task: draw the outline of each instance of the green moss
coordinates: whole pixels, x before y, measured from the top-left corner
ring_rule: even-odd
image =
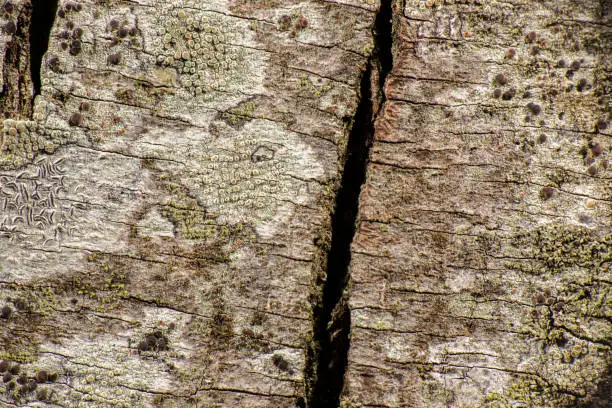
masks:
[[[302,75],[299,80],[296,86],[297,89],[308,94],[308,95],[312,97],[319,98],[332,89],[329,85],[315,85],[306,75]]]
[[[546,408],[557,408],[573,406],[576,400],[574,396],[560,393],[558,388],[550,385],[536,378],[522,378],[512,382],[503,394],[496,392],[488,394],[482,399],[482,406],[488,408],[511,408],[515,407]]]
[[[607,370],[607,363],[601,359],[601,354],[608,352],[599,346],[589,346],[585,343],[579,342],[563,350],[567,353],[561,353],[557,348],[550,348],[550,355],[543,357],[543,369],[537,371],[537,375],[528,376],[515,380],[505,392],[504,397],[505,406],[516,406],[539,407],[553,407],[557,408],[574,407],[579,403],[588,405],[592,397],[591,392],[594,388],[594,385],[604,377]],[[568,353],[569,357],[563,355]]]
[[[487,403],[498,401],[505,401],[505,399],[503,395],[497,392],[492,392],[494,393],[487,394],[484,399],[484,402]]]
[[[421,394],[426,402],[430,405],[441,405],[439,404],[447,405],[452,403],[454,399],[454,395],[453,391],[447,388],[444,384],[437,381],[425,381],[421,383]]]
[[[205,240],[214,234],[215,228],[204,224],[204,213],[199,209],[196,201],[192,199],[188,199],[183,202],[187,207],[184,207],[172,200],[162,207],[162,215],[172,221],[180,230],[184,238],[189,239]]]
[[[606,278],[612,261],[612,234],[603,235],[583,227],[564,224],[549,224],[514,236],[504,251],[504,257],[521,260],[505,262],[508,268],[524,272],[528,272],[537,283],[525,291],[524,300],[533,306],[519,319],[528,341],[540,345],[523,365],[523,370],[529,373],[513,381],[502,395],[489,395],[485,405],[489,407],[569,407],[588,401],[597,384],[608,370],[606,356],[610,353],[609,335],[612,331],[610,312],[611,285]]]
[[[20,363],[30,363],[34,361],[38,358],[38,343],[27,341],[23,339],[15,339],[4,344],[4,349],[0,351],[0,359],[7,360],[11,360]]]
[[[118,308],[121,300],[129,297],[129,293],[127,289],[129,282],[129,272],[125,266],[121,261],[117,261],[106,255],[94,253],[89,256],[88,260],[90,264],[88,272],[78,277],[74,277],[70,283],[71,289],[74,294],[83,298],[88,302],[87,306],[93,310],[100,312],[104,312]]]
[[[56,311],[62,307],[58,298],[58,290],[50,285],[34,282],[27,285],[19,284],[11,284],[3,285],[0,295],[1,299],[10,299],[15,304],[18,300],[20,307],[14,307],[11,317],[0,326],[0,337],[4,340],[0,349],[0,359],[6,359],[28,364],[38,358],[39,346],[43,341],[56,340],[61,336],[62,330],[56,323]]]
[[[541,381],[534,379],[521,379],[516,381],[507,389],[505,393],[508,398],[531,407],[539,406],[544,407],[556,400],[556,404],[560,403],[557,390],[548,386]]]
[[[515,236],[511,241],[511,246],[518,249],[521,258],[528,258],[524,261],[507,263],[508,267],[525,271],[525,266],[532,267],[530,271],[537,273],[558,273],[567,268],[585,268],[594,274],[598,273],[606,264],[612,260],[612,233],[600,238],[594,232],[584,227],[561,224],[551,224]]]
[[[251,100],[240,103],[239,105],[220,115],[220,118],[224,121],[229,125],[235,128],[241,128],[248,121],[253,119],[254,113],[256,109],[256,103]]]
[[[134,102],[134,91],[130,89],[127,89],[123,88],[118,90],[115,93],[115,97],[116,97],[118,101],[128,104],[133,104]]]
[[[340,402],[339,408],[359,408],[363,406],[362,404],[358,403],[351,397],[347,396],[343,396]]]
[[[253,239],[251,231],[242,224],[225,225],[217,223],[214,216],[209,214],[201,204],[194,198],[190,196],[185,188],[177,183],[170,181],[170,177],[162,177],[163,173],[158,179],[163,188],[170,192],[172,196],[162,208],[162,215],[170,220],[183,238],[195,241],[199,245],[196,249],[197,255],[207,259],[216,259],[222,262],[228,261],[228,250],[227,246],[230,242],[237,245]]]

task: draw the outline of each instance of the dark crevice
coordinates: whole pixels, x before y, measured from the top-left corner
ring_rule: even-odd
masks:
[[[358,107],[348,142],[345,163],[341,183],[337,193],[336,204],[332,220],[331,244],[327,255],[326,280],[323,285],[321,304],[315,307],[314,338],[314,355],[316,367],[316,379],[310,397],[309,407],[334,408],[338,406],[340,394],[342,390],[344,372],[346,367],[349,344],[350,320],[350,313],[343,294],[348,282],[348,270],[351,256],[350,247],[355,231],[355,224],[357,216],[359,192],[365,178],[365,167],[373,134],[371,90],[372,63],[370,63],[361,80],[361,101]]]
[[[379,74],[379,82],[381,91],[388,74],[391,70],[393,65],[392,42],[392,0],[382,0],[380,8],[375,21],[374,36],[375,46],[374,57],[378,64]],[[380,93],[380,98],[384,99],[384,94]]]
[[[31,103],[32,90],[29,72],[29,40],[28,36],[31,17],[31,8],[29,3],[25,3],[20,7],[16,7],[11,3],[7,1],[2,6],[7,22],[0,27],[2,33],[10,36],[3,50],[4,56],[1,68],[4,82],[0,94],[0,117],[8,118],[30,117],[32,108]]]
[[[58,0],[32,0],[32,13],[30,31],[30,62],[31,78],[34,90],[34,96],[40,94],[41,84],[41,76],[40,76],[43,57],[48,47],[50,35],[55,18],[58,6]]]
[[[306,377],[307,383],[308,406],[312,408],[338,408],[343,387],[350,343],[350,314],[347,289],[351,256],[350,247],[356,231],[360,191],[365,180],[370,148],[373,140],[376,113],[375,104],[380,107],[385,98],[381,87],[392,66],[392,13],[391,6],[392,0],[383,0],[376,19],[373,33],[375,44],[374,52],[361,79],[360,98],[347,144],[341,183],[337,191],[335,207],[331,222],[331,243],[326,247],[319,243],[320,249],[327,252],[322,260],[324,273],[322,289],[313,307],[313,341],[309,348]]]

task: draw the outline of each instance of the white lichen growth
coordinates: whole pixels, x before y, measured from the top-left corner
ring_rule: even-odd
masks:
[[[194,9],[178,8],[164,2],[160,2],[159,6],[161,10],[158,17],[156,34],[153,41],[156,55],[156,63],[161,66],[167,66],[175,68],[180,74],[182,86],[186,88],[194,95],[201,95],[219,89],[223,89],[228,84],[244,74],[245,66],[243,49],[232,44],[235,33],[228,18],[222,17],[217,13],[206,12]]]

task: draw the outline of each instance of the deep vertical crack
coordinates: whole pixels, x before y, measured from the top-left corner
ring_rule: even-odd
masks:
[[[32,112],[32,88],[29,64],[29,32],[31,20],[31,4],[26,2],[17,6],[11,1],[0,2],[0,12],[3,12],[6,23],[0,25],[0,34],[9,36],[0,54],[4,53],[1,66],[3,83],[0,92],[0,118],[9,118],[30,117]]]
[[[31,78],[34,90],[34,97],[40,93],[41,85],[41,68],[43,57],[48,47],[50,35],[57,11],[58,5],[58,0],[32,0],[32,13],[30,31],[30,62]]]
[[[349,268],[351,257],[350,247],[356,231],[360,191],[365,180],[370,148],[373,138],[376,115],[374,101],[379,107],[384,101],[384,93],[382,89],[385,80],[392,67],[392,0],[382,0],[375,22],[373,32],[375,46],[373,54],[361,79],[360,92],[360,102],[357,108],[347,145],[341,183],[337,192],[335,206],[331,224],[331,242],[323,259],[325,275],[321,293],[317,298],[313,307],[313,340],[310,345],[306,373],[308,406],[312,408],[338,408],[343,387],[350,343],[350,314],[347,289],[349,278]]]
[[[358,107],[348,141],[344,168],[341,183],[337,193],[334,213],[332,217],[332,228],[331,243],[327,256],[326,280],[323,286],[321,304],[317,306],[314,331],[316,360],[316,381],[311,391],[309,407],[336,408],[343,385],[343,378],[346,365],[349,345],[350,313],[343,294],[348,283],[348,272],[351,255],[350,247],[355,231],[355,224],[357,216],[359,192],[365,178],[365,167],[373,134],[371,92],[372,63],[370,61],[361,81],[361,101]]]
[[[378,63],[380,91],[383,87],[388,73],[390,73],[393,66],[392,39],[392,31],[393,27],[392,20],[393,15],[392,6],[392,0],[382,0],[380,8],[376,18],[374,30],[375,51],[373,57]],[[384,103],[385,96],[382,92],[378,95]]]

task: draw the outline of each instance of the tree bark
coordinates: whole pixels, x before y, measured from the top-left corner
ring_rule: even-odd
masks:
[[[312,277],[316,253],[315,238],[327,235],[348,132],[358,102],[359,78],[372,50],[371,27],[376,8],[369,1],[226,1],[59,1],[41,68],[40,93],[33,98],[29,65],[29,39],[40,40],[41,27],[29,25],[32,5],[26,0],[4,2],[2,43],[3,63],[1,182],[0,293],[2,313],[0,358],[5,379],[0,385],[0,406],[176,407],[174,406],[280,407],[305,406],[306,351],[313,335],[311,303],[319,287]],[[50,7],[49,2],[34,2],[35,7]]]
[[[610,294],[612,250],[609,102],[610,5],[605,1],[279,0],[4,0],[0,10],[0,332],[0,406],[12,407],[49,406],[74,407],[544,407],[605,406],[610,387]]]
[[[406,1],[393,1],[393,66],[384,87],[384,103],[376,121],[375,138],[360,203],[360,224],[353,245],[350,282],[351,340],[343,407],[545,407],[608,406],[610,393],[610,350],[611,338],[610,281],[612,260],[610,142],[610,2],[601,1]]]

